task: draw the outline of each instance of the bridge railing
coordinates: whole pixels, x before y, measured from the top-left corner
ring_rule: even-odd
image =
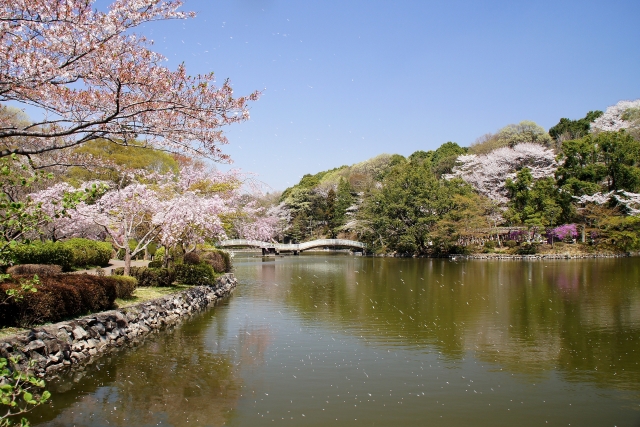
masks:
[[[319,239],[298,244],[289,244],[273,243],[256,240],[240,239],[231,239],[218,242],[217,245],[221,247],[228,247],[245,246],[263,248],[274,248],[280,251],[300,251],[310,249],[315,247],[334,246],[359,248],[366,249],[366,244],[357,241],[342,239]]]

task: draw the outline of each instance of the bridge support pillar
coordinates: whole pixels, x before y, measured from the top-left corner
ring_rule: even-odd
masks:
[[[293,255],[299,255],[299,251],[295,250],[293,251]]]
[[[262,256],[264,256],[268,255],[268,250],[265,248],[261,248],[262,252]]]

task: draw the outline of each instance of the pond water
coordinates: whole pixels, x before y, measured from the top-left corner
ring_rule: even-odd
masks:
[[[640,265],[638,258],[614,259],[537,261],[453,261],[437,259],[396,259],[359,257],[343,254],[317,253],[293,257],[263,258],[239,253],[233,261],[240,284],[231,299],[171,330],[155,334],[140,345],[103,358],[81,374],[50,384],[54,404],[30,415],[33,425],[52,426],[360,426],[640,426]]]

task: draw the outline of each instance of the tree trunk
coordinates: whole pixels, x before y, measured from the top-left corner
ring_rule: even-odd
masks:
[[[128,245],[125,247],[124,264],[125,262],[124,269],[124,273],[125,277],[130,275],[131,263],[131,250]]]
[[[164,250],[165,249],[163,257],[163,268],[168,268],[169,264],[169,249],[167,246],[163,246]]]

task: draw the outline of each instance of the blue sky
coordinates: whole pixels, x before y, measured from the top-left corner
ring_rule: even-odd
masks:
[[[386,152],[408,155],[417,150],[431,150],[450,140],[466,147],[483,134],[523,120],[533,120],[547,129],[557,123],[561,117],[582,118],[588,110],[604,109],[622,99],[640,99],[640,25],[640,1],[630,1],[438,1],[233,0],[229,1],[186,0],[183,9],[198,12],[195,19],[147,24],[138,31],[155,40],[154,49],[166,55],[171,69],[184,62],[190,75],[214,71],[219,82],[229,77],[238,96],[262,89],[262,98],[251,105],[251,121],[226,128],[230,143],[223,150],[234,159],[234,166],[254,173],[274,190],[281,190],[298,182],[302,175],[358,162]]]

